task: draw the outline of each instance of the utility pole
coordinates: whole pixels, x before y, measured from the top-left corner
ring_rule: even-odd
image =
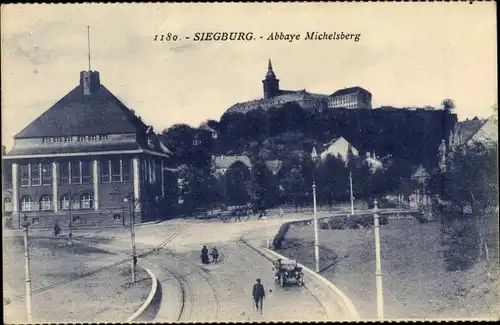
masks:
[[[319,273],[320,268],[319,267],[319,250],[318,229],[318,222],[316,204],[316,186],[314,181],[312,186],[313,192],[313,205],[314,221],[314,225],[315,245],[315,268],[317,273]]]
[[[355,199],[353,195],[353,191],[352,178],[352,172],[349,172],[350,187],[350,191],[351,209],[351,215],[354,215],[354,199]]]
[[[29,249],[29,238],[28,234],[29,228],[28,230],[29,225],[27,216],[25,216],[23,225],[24,229],[24,235],[25,257],[25,274],[26,304],[26,308],[27,322],[32,324],[32,304],[31,300],[32,296],[31,289],[30,264]]]
[[[135,229],[134,225],[135,221],[135,208],[136,204],[135,199],[134,197],[130,195],[124,200],[127,200],[129,204],[130,225],[131,245],[131,267],[132,279],[132,283],[136,284],[136,267],[137,259],[136,255],[135,236]]]
[[[378,203],[376,199],[374,202],[374,230],[375,238],[376,260],[376,269],[375,274],[376,278],[377,300],[377,314],[379,319],[382,320],[384,317],[383,308],[384,310],[383,301],[383,297],[382,276],[381,265],[380,242],[380,235],[379,231],[380,227],[380,218],[378,212]]]

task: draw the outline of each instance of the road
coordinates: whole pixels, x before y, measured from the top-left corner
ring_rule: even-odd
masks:
[[[239,222],[223,223],[217,220],[174,220],[158,224],[139,226],[136,233],[137,253],[142,254],[160,246],[161,249],[139,259],[139,263],[153,271],[158,277],[162,286],[163,296],[162,305],[156,321],[260,321],[341,320],[343,316],[324,305],[337,304],[333,301],[322,301],[330,295],[323,293],[327,288],[305,286],[307,288],[292,286],[281,288],[274,283],[271,261],[258,254],[239,240],[243,236],[256,246],[260,246],[268,239],[272,239],[283,222],[311,218],[307,213],[303,215],[289,215],[282,219],[272,216],[265,220],[254,220]],[[98,246],[106,250],[126,254],[130,253],[130,238],[127,229],[105,229],[97,231],[75,231],[75,240]],[[254,312],[251,297],[251,290],[256,278],[261,278],[267,290],[263,316]],[[202,245],[207,245],[211,249],[215,244],[221,254],[220,263],[202,266],[200,262],[200,250]]]

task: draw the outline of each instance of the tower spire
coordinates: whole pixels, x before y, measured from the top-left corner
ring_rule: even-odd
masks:
[[[272,65],[271,59],[269,57],[268,66],[268,71],[272,71],[273,70]]]
[[[90,44],[90,26],[87,26],[88,32],[88,57],[89,73],[91,70],[91,61]]]

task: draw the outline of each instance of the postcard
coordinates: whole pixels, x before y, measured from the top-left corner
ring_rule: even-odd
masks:
[[[3,293],[4,323],[203,322],[444,320],[494,320],[499,318],[498,135],[496,2],[440,3],[340,2],[250,3],[10,4],[1,6],[1,29]]]

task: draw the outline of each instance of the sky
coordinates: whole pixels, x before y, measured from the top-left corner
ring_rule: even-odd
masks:
[[[388,105],[399,107],[431,105],[437,107],[444,98],[453,98],[459,119],[490,116],[497,101],[496,2],[480,3],[251,3],[203,4],[197,3],[165,4],[89,4],[1,5],[2,143],[10,148],[13,142],[12,137],[77,85],[80,71],[88,69],[87,26],[90,26],[91,68],[100,72],[101,82],[158,133],[176,123],[184,123],[195,126],[208,119],[218,120],[232,104],[262,97],[262,83],[270,57],[282,89],[305,89],[312,92],[330,94],[339,88],[360,86],[372,92],[373,107]],[[253,41],[197,42],[193,40],[195,32],[252,32],[256,37]],[[359,41],[345,40],[302,40],[311,31],[361,34]],[[300,34],[302,39],[291,42],[266,39],[273,32]],[[168,33],[179,35],[176,42],[153,42],[154,35]]]

